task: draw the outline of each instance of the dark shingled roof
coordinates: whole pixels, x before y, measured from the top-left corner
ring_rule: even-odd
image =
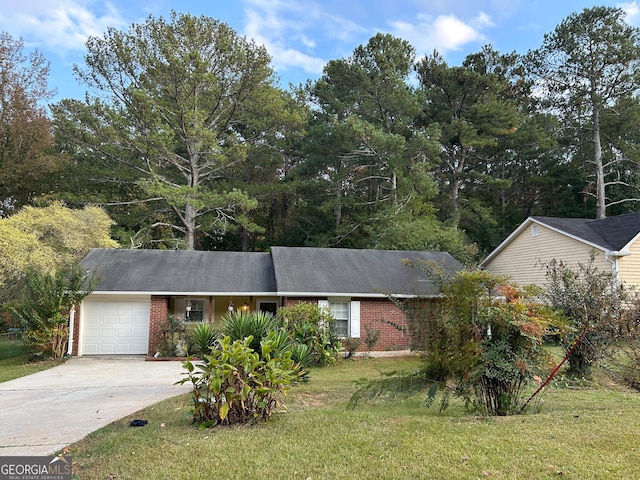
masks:
[[[457,271],[463,266],[446,252],[426,252],[286,247],[273,247],[271,253],[93,249],[81,263],[82,268],[96,272],[99,280],[93,292],[131,292],[189,294],[257,294],[313,296],[318,295],[383,295],[390,294],[401,296],[432,295],[437,293],[435,284],[418,269],[408,266],[405,262],[433,262],[448,271]]]
[[[435,283],[418,269],[406,264],[406,260],[413,262],[434,262],[448,271],[459,271],[463,266],[449,254],[443,252],[366,250],[331,248],[273,247],[272,252],[275,268],[276,281],[279,293],[283,295],[379,294],[407,295],[433,295],[437,293]]]
[[[183,251],[104,249],[93,249],[81,262],[82,269],[97,271],[98,283],[93,291],[144,292],[224,294],[238,292],[260,294],[276,292],[275,278],[270,254],[266,253]]]
[[[546,217],[530,217],[534,220],[581,239],[585,241],[611,251],[620,251],[632,240],[640,233],[640,212],[636,212],[597,220],[589,219],[562,218]]]

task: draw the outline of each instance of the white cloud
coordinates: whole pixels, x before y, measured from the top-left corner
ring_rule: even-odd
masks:
[[[471,24],[465,23],[454,15],[441,15],[434,17],[419,15],[416,23],[396,22],[391,22],[392,33],[410,42],[416,49],[418,53],[430,53],[435,50],[442,54],[460,49],[465,45],[472,42],[479,42],[485,39],[479,29],[494,25],[488,15],[481,13]]]
[[[247,37],[265,46],[272,57],[275,69],[283,71],[293,68],[299,68],[310,74],[316,75],[320,74],[327,61],[318,50],[328,39],[348,42],[365,30],[355,23],[327,12],[320,3],[285,0],[248,0],[244,9],[246,18],[244,33]],[[349,51],[353,51],[351,45]]]
[[[640,19],[640,8],[635,0],[634,2],[627,2],[618,4],[618,7],[625,11],[626,16],[626,20],[631,24],[637,24]]]
[[[106,31],[108,26],[121,27],[127,23],[111,3],[107,2],[96,2],[89,0],[64,0],[52,2],[51,0],[24,0],[20,2],[15,2],[9,7],[4,7],[0,13],[0,29],[9,32],[14,37],[22,37],[26,44],[40,48],[44,47],[60,52],[84,50],[86,41],[89,36],[101,36]]]
[[[490,16],[483,12],[479,12],[481,13],[475,18],[472,23],[479,29],[496,26],[495,25],[495,24],[491,18]]]

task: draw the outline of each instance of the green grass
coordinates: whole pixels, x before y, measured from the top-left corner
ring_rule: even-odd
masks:
[[[417,360],[411,359],[364,359],[342,362],[336,367],[312,370],[310,382],[291,389],[287,398],[288,412],[259,425],[200,430],[190,424],[187,395],[164,401],[95,432],[79,443],[70,446],[68,453],[76,463],[75,479],[199,479],[203,478],[254,479],[547,479],[558,477],[576,479],[640,479],[640,395],[618,390],[600,388],[584,389],[550,389],[522,416],[487,418],[466,414],[461,404],[453,402],[449,409],[441,413],[437,408],[424,409],[421,397],[403,401],[366,403],[353,411],[345,409],[356,379],[377,376],[377,371],[414,366]],[[148,419],[149,425],[138,429],[127,426],[133,418]]]
[[[52,367],[61,363],[60,361],[53,361],[49,360],[34,362],[29,361],[31,357],[23,343],[19,340],[15,339],[10,340],[5,336],[0,336],[0,382],[3,382],[38,372]]]

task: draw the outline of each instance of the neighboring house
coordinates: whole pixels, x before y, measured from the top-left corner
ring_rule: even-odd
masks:
[[[534,284],[542,286],[546,283],[546,267],[553,258],[570,266],[577,266],[578,263],[587,264],[592,254],[594,255],[594,266],[602,271],[613,272],[617,279],[631,285],[640,286],[640,241],[637,241],[640,234],[640,212],[596,220],[530,216],[481,263],[480,267],[499,275],[507,275],[516,283],[522,285]]]
[[[404,350],[410,345],[407,333],[393,326],[406,327],[406,317],[389,298],[428,298],[438,295],[437,286],[417,268],[410,266],[408,262],[434,262],[448,271],[457,271],[463,266],[447,253],[286,247],[273,247],[269,253],[94,249],[81,262],[82,268],[96,273],[98,281],[92,292],[73,312],[69,350],[73,355],[118,354],[155,354],[160,338],[160,327],[169,314],[179,315],[188,323],[211,322],[217,325],[229,310],[239,309],[275,312],[280,306],[290,306],[300,302],[312,302],[330,309],[337,322],[337,329],[342,337],[364,337],[367,328],[381,331],[380,340],[374,349],[379,351]]]

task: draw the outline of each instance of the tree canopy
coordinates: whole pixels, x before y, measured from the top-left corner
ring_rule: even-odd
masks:
[[[48,87],[49,65],[41,53],[36,50],[27,57],[23,54],[24,44],[22,40],[13,38],[5,32],[0,32],[0,217],[8,214],[33,200],[38,194],[47,193],[47,175],[59,167],[62,159],[54,154],[53,147],[54,141],[49,120],[42,103],[50,99],[53,93]]]
[[[540,48],[529,53],[529,65],[545,101],[550,108],[557,109],[566,126],[567,135],[587,144],[591,155],[585,162],[591,166],[590,182],[584,189],[585,193],[596,198],[596,218],[605,218],[607,206],[624,201],[628,201],[632,198],[613,198],[607,194],[616,186],[629,186],[636,202],[639,185],[625,180],[623,172],[628,168],[638,169],[618,148],[608,152],[603,151],[603,116],[618,116],[625,111],[616,107],[616,102],[622,99],[635,96],[640,86],[640,29],[625,23],[625,12],[621,8],[595,7],[570,15],[558,25],[554,31],[545,35],[543,44]],[[591,132],[586,140],[581,131]]]
[[[55,203],[47,207],[24,207],[18,212],[6,218],[0,219],[0,249],[3,253],[0,257],[0,291],[5,292],[0,297],[12,297],[29,269],[38,271],[45,274],[54,274],[58,271],[67,270],[82,259],[92,248],[114,248],[119,245],[109,236],[112,221],[104,211],[97,207],[88,206],[80,210],[71,209],[59,203]]]
[[[55,197],[74,207],[101,205],[114,221],[110,234],[124,246],[135,248],[176,248],[263,250],[275,245],[365,248],[446,250],[470,264],[494,248],[528,216],[599,217],[632,211],[638,205],[640,181],[638,146],[640,34],[617,8],[593,7],[570,15],[533,50],[525,54],[497,52],[490,44],[467,56],[460,65],[449,65],[438,51],[417,60],[415,48],[406,40],[379,32],[344,58],[329,59],[319,78],[285,90],[280,87],[267,51],[216,19],[173,13],[168,19],[151,17],[122,31],[111,27],[102,37],[90,37],[84,64],[74,68],[87,93],[84,100],[65,99],[51,106],[54,144],[49,136],[31,137],[25,146],[33,155],[16,155],[6,146],[0,168],[10,169],[0,182],[3,216],[24,204],[40,205]],[[32,64],[34,79],[46,77],[46,61],[37,56]],[[19,93],[20,76],[12,75],[5,85]],[[34,181],[41,172],[49,172],[45,181]],[[17,60],[1,68],[10,73]],[[16,53],[21,44],[8,43]],[[33,89],[29,99],[40,98]]]
[[[158,207],[152,227],[166,227],[182,236],[180,246],[189,249],[195,248],[196,233],[205,221],[220,228],[229,220],[256,229],[245,213],[256,207],[256,202],[235,186],[228,173],[232,167],[245,161],[252,148],[267,139],[269,134],[280,127],[280,109],[284,107],[282,98],[274,87],[274,76],[266,50],[240,36],[225,24],[210,18],[173,13],[170,19],[148,17],[145,23],[134,25],[126,32],[110,28],[103,38],[91,37],[87,43],[86,66],[75,69],[78,78],[95,93],[82,102],[67,100],[54,107],[59,130],[69,142],[78,146],[82,155],[95,158],[108,164],[121,163],[129,170],[130,180],[137,188],[138,202],[157,202]]]

